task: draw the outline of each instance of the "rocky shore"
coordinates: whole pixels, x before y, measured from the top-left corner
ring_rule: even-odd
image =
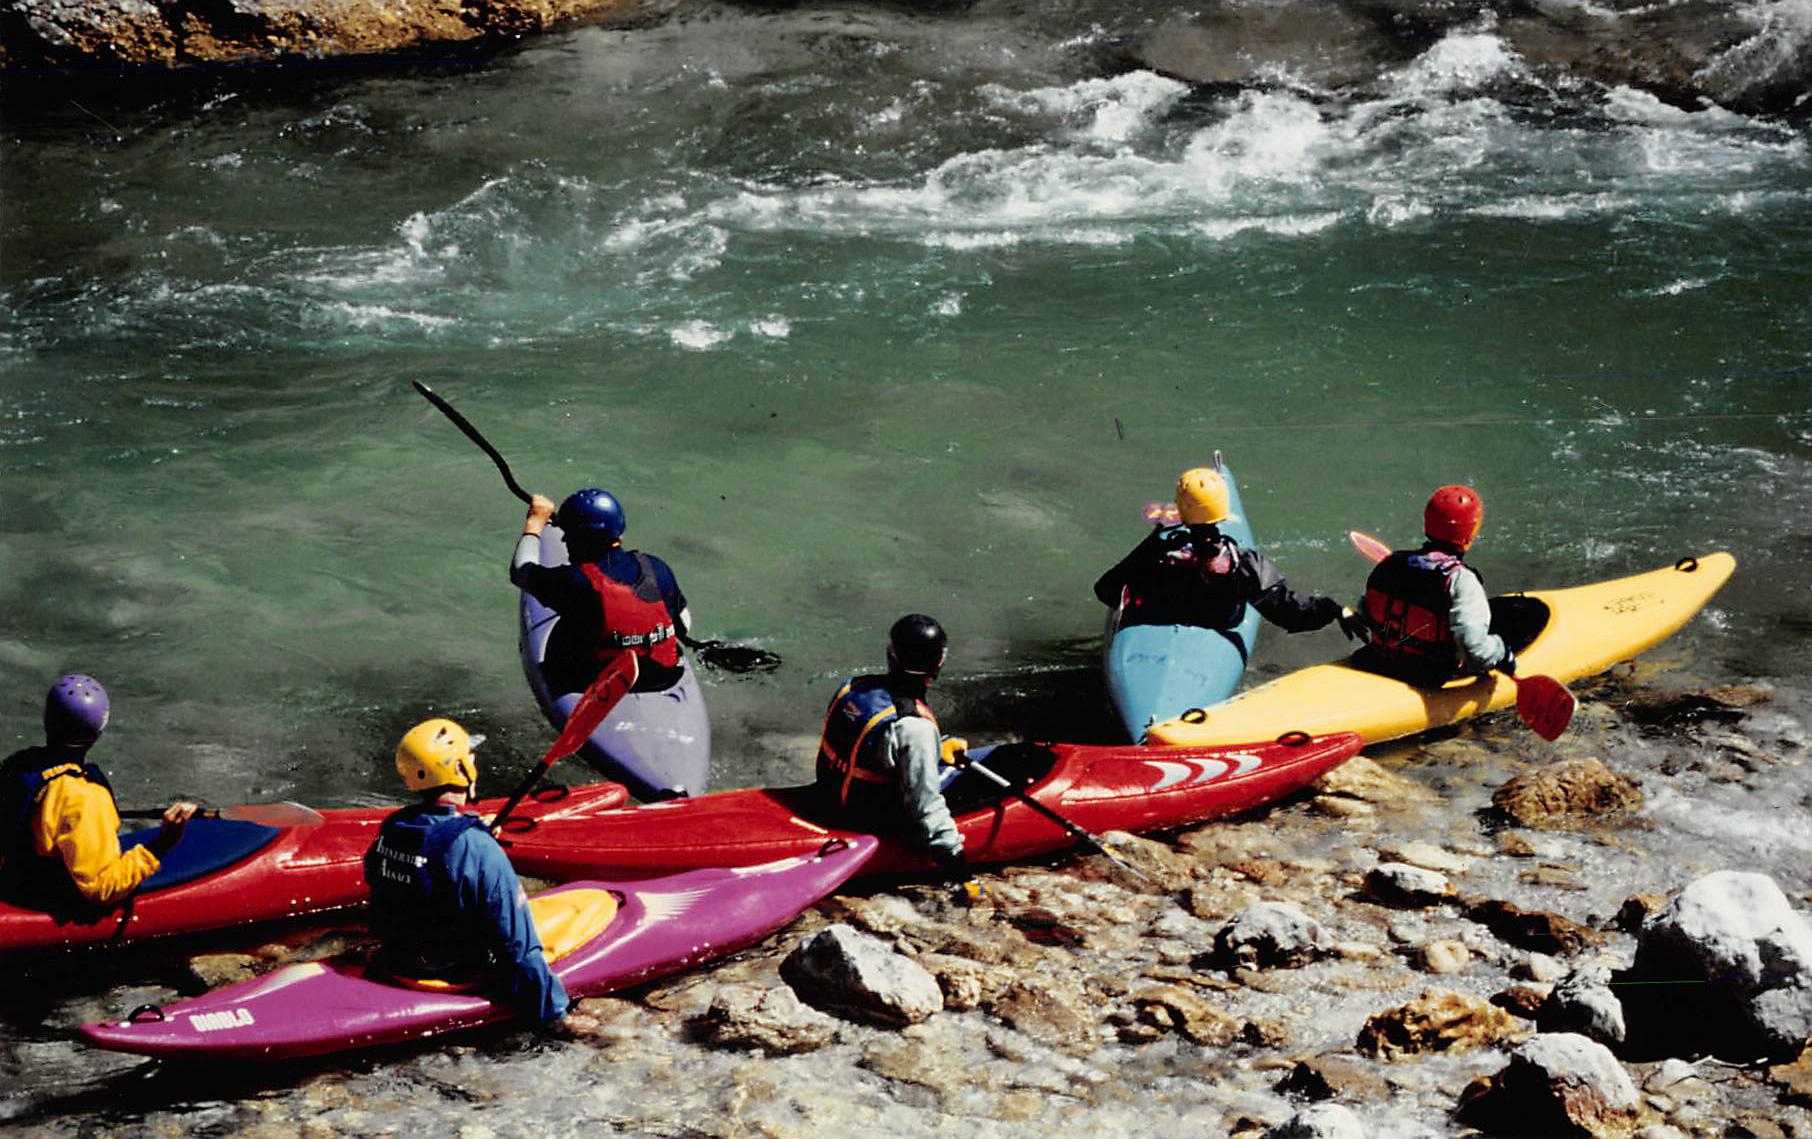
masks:
[[[1794,17],[1771,6],[1700,0],[1656,5],[1642,0],[1376,0],[1240,2],[1222,0],[1153,16],[1151,8],[1128,8],[1126,29],[1105,29],[1113,45],[1103,69],[1144,68],[1198,85],[1242,87],[1284,86],[1332,94],[1366,90],[1449,36],[1492,33],[1525,64],[1523,97],[1539,101],[1584,85],[1629,86],[1690,110],[1711,103],[1744,113],[1803,114],[1808,108],[1807,79],[1812,73],[1812,40]],[[136,0],[13,0],[0,11],[0,73],[164,72],[271,63],[297,67],[350,57],[433,56],[499,49],[542,33],[587,24],[626,26],[682,16],[707,7],[692,0],[228,0],[175,4]],[[934,5],[930,18],[986,17],[986,4]]]
[[[1096,855],[986,872],[984,896],[966,901],[931,883],[900,883],[832,898],[758,950],[642,990],[585,1001],[569,1036],[507,1031],[339,1067],[198,1073],[82,1051],[66,1038],[75,1023],[345,946],[357,933],[193,959],[160,985],[133,984],[52,1001],[40,1037],[6,1047],[2,1064],[19,1084],[0,1116],[37,1134],[161,1134],[204,1117],[236,1134],[391,1134],[419,1118],[465,1123],[459,1134],[810,1135],[868,1130],[886,1135],[1155,1134],[1302,1137],[1511,1135],[1812,1137],[1812,948],[1808,752],[1804,695],[1749,688],[1664,692],[1605,682],[1582,706],[1578,725],[1555,746],[1535,741],[1512,719],[1359,757],[1326,776],[1312,793],[1251,816],[1161,837],[1108,836],[1145,880]]]

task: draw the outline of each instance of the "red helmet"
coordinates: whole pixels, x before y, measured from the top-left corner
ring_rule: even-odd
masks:
[[[1467,486],[1449,485],[1437,489],[1430,497],[1424,511],[1424,531],[1427,537],[1465,550],[1470,546],[1478,534],[1482,521],[1482,501],[1476,492]]]

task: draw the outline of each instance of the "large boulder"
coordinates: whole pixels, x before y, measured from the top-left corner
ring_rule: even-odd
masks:
[[[842,924],[833,924],[798,946],[781,964],[781,976],[808,1005],[852,1019],[891,1027],[917,1023],[943,1008],[943,997],[937,981],[924,968],[877,939]]]
[[[1613,1054],[1602,1045],[1576,1033],[1541,1034],[1515,1048],[1503,1070],[1475,1081],[1463,1092],[1457,1112],[1460,1119],[1491,1135],[1577,1136],[1607,1139],[1631,1134],[1639,1120],[1640,1102],[1636,1086]]]
[[[1695,880],[1645,923],[1639,935],[1634,961],[1624,979],[1626,1008],[1634,997],[1641,1005],[1631,1016],[1632,1040],[1639,1020],[1646,1035],[1714,1051],[1729,1059],[1794,1057],[1812,1034],[1812,924],[1795,911],[1779,887],[1764,874],[1722,870]]]

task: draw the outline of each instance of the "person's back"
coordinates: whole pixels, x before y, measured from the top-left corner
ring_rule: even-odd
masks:
[[[634,651],[640,658],[636,691],[658,691],[673,686],[682,674],[679,638],[688,630],[690,614],[671,568],[660,557],[621,547],[626,521],[620,504],[606,491],[591,487],[572,494],[556,509],[546,497],[534,494],[510,570],[511,582],[561,616],[549,643],[544,666],[550,688],[560,692],[583,691],[607,657],[621,651]],[[540,536],[549,520],[560,526],[569,561],[560,567],[540,565]]]
[[[106,775],[86,757],[107,726],[111,707],[105,689],[91,677],[72,673],[58,679],[47,694],[44,715],[46,744],[17,751],[0,764],[0,825],[6,829],[0,844],[0,896],[16,904],[60,913],[116,905],[156,873],[163,857],[175,846],[196,806],[185,802],[173,803],[165,812],[158,833],[148,841],[123,851],[119,837],[120,816]]]
[[[1223,475],[1210,468],[1196,468],[1181,473],[1175,494],[1180,524],[1154,529],[1137,547],[1096,581],[1093,592],[1104,605],[1120,607],[1121,626],[1179,624],[1226,630],[1240,625],[1250,604],[1267,620],[1291,633],[1319,629],[1340,617],[1341,605],[1329,598],[1295,594],[1269,557],[1240,545],[1218,528],[1230,515],[1231,493]]]
[[[380,970],[409,980],[432,980],[476,985],[530,1016],[547,1022],[564,1016],[568,1005],[566,993],[549,969],[521,884],[502,850],[477,816],[463,812],[475,794],[477,772],[469,735],[452,720],[426,720],[406,734],[397,751],[397,770],[419,801],[387,816],[365,858],[365,875],[372,892],[369,921],[380,942],[372,963]]]
[[[855,677],[840,687],[827,708],[816,765],[816,786],[831,815],[849,827],[886,832],[906,832],[950,874],[965,876],[962,840],[943,798],[939,771],[941,739],[936,719],[924,699],[944,660],[946,637],[936,620],[913,613],[896,621],[888,636],[888,673]]]
[[[1366,628],[1367,645],[1354,658],[1364,667],[1425,687],[1435,687],[1457,677],[1497,669],[1514,674],[1515,655],[1502,638],[1490,632],[1490,605],[1478,573],[1462,560],[1482,525],[1482,501],[1468,488],[1448,485],[1434,492],[1424,510],[1425,544],[1418,549],[1394,551],[1372,570],[1359,609]]]

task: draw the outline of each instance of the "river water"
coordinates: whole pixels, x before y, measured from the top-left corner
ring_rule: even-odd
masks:
[[[1361,95],[1193,89],[1150,72],[1103,67],[1109,48],[1170,12],[1166,4],[1071,2],[939,10],[690,6],[651,28],[560,33],[486,60],[12,95],[0,147],[0,661],[7,749],[37,741],[37,701],[59,671],[90,671],[112,690],[115,722],[99,753],[125,800],[293,798],[333,806],[394,798],[394,740],[425,714],[454,714],[493,737],[486,761],[504,772],[525,766],[551,739],[521,680],[507,564],[522,513],[489,462],[409,387],[427,381],[492,438],[524,485],[554,495],[600,483],[627,503],[630,542],[668,558],[689,595],[697,635],[758,643],[786,660],[771,676],[706,675],[718,787],[804,779],[825,698],[842,676],[877,664],[887,623],[912,609],[938,615],[953,638],[940,709],[951,731],[1113,739],[1096,664],[1102,615],[1090,583],[1142,534],[1141,508],[1219,448],[1235,471],[1259,539],[1301,589],[1353,596],[1366,568],[1343,541],[1349,527],[1408,542],[1432,486],[1470,482],[1488,503],[1475,559],[1494,588],[1574,585],[1728,548],[1740,569],[1710,608],[1651,658],[1675,683],[1796,680],[1811,656],[1812,172],[1805,124],[1670,107],[1637,91],[1545,88],[1486,26],[1447,37]],[[1253,663],[1259,677],[1342,652],[1339,634],[1273,635]]]

